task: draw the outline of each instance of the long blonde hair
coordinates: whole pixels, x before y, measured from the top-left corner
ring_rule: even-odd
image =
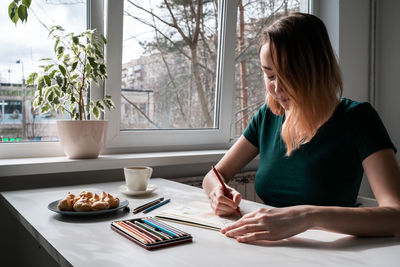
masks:
[[[260,42],[260,47],[269,41],[271,55],[277,78],[290,100],[290,109],[281,130],[281,136],[286,145],[286,155],[289,156],[295,150],[312,139],[318,130],[332,115],[341,97],[343,90],[342,80],[339,66],[332,48],[326,28],[322,21],[312,14],[293,13],[279,19],[264,30]],[[286,112],[281,105],[271,97],[267,95],[267,103],[272,112],[277,115],[282,115]]]

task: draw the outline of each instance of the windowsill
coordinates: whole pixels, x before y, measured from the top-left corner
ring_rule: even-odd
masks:
[[[27,158],[5,159],[0,159],[0,177],[18,176],[27,175],[55,173],[87,171],[99,170],[116,169],[122,168],[126,166],[135,166],[145,165],[154,167],[163,166],[178,165],[197,164],[215,162],[219,161],[227,150],[201,150],[197,151],[158,152],[147,153],[117,154],[102,155],[95,159],[69,159],[66,157],[41,157]]]

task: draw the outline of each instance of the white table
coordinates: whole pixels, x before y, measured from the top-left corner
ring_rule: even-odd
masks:
[[[154,266],[238,266],[242,267],[251,266],[394,266],[400,266],[400,240],[395,238],[361,238],[321,231],[311,230],[286,240],[275,242],[267,242],[257,245],[239,243],[215,231],[198,228],[180,224],[169,223],[193,235],[193,242],[151,251],[146,250],[111,230],[110,225],[111,221],[139,217],[143,217],[142,213],[135,215],[130,212],[119,211],[113,214],[92,218],[85,218],[65,217],[48,210],[47,206],[50,202],[64,197],[68,191],[79,193],[81,189],[109,192],[129,201],[131,209],[158,197],[171,198],[171,202],[147,214],[153,216],[162,210],[179,204],[194,200],[208,201],[202,190],[182,184],[158,178],[149,181],[157,185],[158,189],[150,195],[133,197],[125,196],[119,193],[118,188],[121,182],[96,184],[17,191],[3,192],[1,199],[38,242],[62,266]],[[244,200],[241,205],[241,209],[247,211],[253,210],[264,205]]]

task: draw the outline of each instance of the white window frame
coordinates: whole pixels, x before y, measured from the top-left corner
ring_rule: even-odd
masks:
[[[106,18],[108,43],[106,53],[106,57],[108,69],[108,78],[106,82],[106,92],[111,95],[117,109],[107,112],[105,117],[109,122],[108,136],[107,140],[106,151],[111,152],[132,151],[165,150],[178,150],[183,148],[202,149],[222,147],[229,146],[231,133],[230,134],[233,110],[233,101],[235,66],[236,27],[236,23],[228,23],[228,21],[236,21],[237,7],[238,0],[220,1],[218,18],[219,22],[219,51],[217,63],[218,68],[216,82],[216,105],[214,115],[214,127],[210,129],[169,129],[120,131],[121,89],[122,42],[123,26],[123,0],[108,0],[108,5]]]
[[[63,156],[65,155],[61,146],[59,142],[20,142],[16,143],[0,143],[0,159],[24,158],[35,157],[48,157]],[[87,28],[96,28],[99,32],[103,32],[103,23],[104,11],[103,7],[104,5],[103,0],[87,0],[87,6],[86,10],[87,14]],[[102,90],[94,90],[94,86],[90,92],[93,97],[100,98],[103,94]],[[29,19],[33,19],[32,17]]]

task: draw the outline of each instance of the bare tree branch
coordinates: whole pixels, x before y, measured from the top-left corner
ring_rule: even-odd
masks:
[[[195,10],[194,11],[193,2],[190,3],[190,7],[193,14],[195,18],[196,25],[195,30],[193,36],[193,43],[197,43],[199,35],[200,29],[200,22],[202,13],[203,1],[201,0],[197,0],[197,14]]]
[[[151,12],[149,10],[145,9],[141,6],[138,5],[129,0],[126,0],[135,7],[153,16],[154,15],[154,17],[158,19],[158,20],[171,27],[175,27],[174,25],[166,21],[158,16],[154,14],[151,14]]]
[[[155,32],[155,36],[157,47],[159,51],[163,62],[167,70],[168,75],[170,80],[172,84],[175,89],[175,96],[179,106],[181,116],[183,117],[184,122],[187,122],[190,128],[193,128],[189,120],[186,118],[183,106],[179,97],[178,92],[177,94],[178,89],[177,84],[176,86],[175,80],[172,74],[169,66],[166,60],[163,52],[160,46],[158,35],[156,30]],[[152,18],[154,27],[156,26],[154,16]]]
[[[189,23],[190,20],[187,13],[186,4],[188,2],[184,2],[183,6],[184,12],[185,22],[189,37],[191,40],[192,35],[191,30]]]
[[[134,103],[131,101],[121,92],[121,94],[122,98],[123,98],[131,105],[143,115],[149,122],[157,128],[161,128],[153,121],[142,111],[140,107],[139,107]]]
[[[192,40],[187,37],[177,23],[176,19],[171,9],[171,8],[168,3],[167,0],[164,0],[164,2],[173,21],[173,23],[172,25],[168,25],[176,29],[181,36],[189,46],[192,46]]]
[[[267,25],[272,19],[275,14],[279,12],[284,3],[283,3],[265,19],[263,21],[261,24],[261,26],[257,32],[254,38],[253,38],[249,41],[247,46],[235,57],[235,61],[238,61],[247,51],[255,42],[257,42],[260,35],[265,25]]]
[[[140,18],[135,16],[130,13],[125,11],[125,15],[129,16],[138,21],[152,28],[160,34],[174,46],[182,55],[190,60],[191,60],[191,56],[189,55],[183,50],[178,46],[176,45],[177,44],[152,24]],[[215,73],[215,70],[212,70],[210,69],[205,65],[199,62],[199,66],[204,69],[208,72],[211,73]]]

